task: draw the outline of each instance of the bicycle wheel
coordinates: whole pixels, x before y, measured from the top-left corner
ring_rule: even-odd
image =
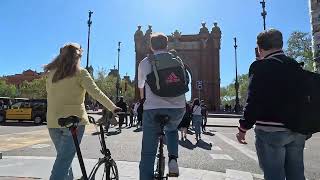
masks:
[[[119,180],[119,178],[118,169],[116,164],[114,160],[112,159],[111,158],[108,162],[107,160],[103,161],[99,162],[99,163],[95,168],[93,171],[93,174],[90,180]]]

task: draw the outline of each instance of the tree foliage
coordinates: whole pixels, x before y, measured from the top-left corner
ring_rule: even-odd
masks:
[[[95,81],[97,85],[111,100],[115,101],[116,97],[116,87],[117,77],[112,75],[108,76],[108,74],[106,70],[102,68],[100,69],[98,69],[97,76],[97,77],[95,80]],[[134,98],[134,85],[131,83],[124,80],[121,80],[120,85],[120,93],[119,95],[124,97],[125,100],[130,103],[133,102]],[[126,89],[125,87],[126,85]]]
[[[230,84],[228,86],[224,87],[221,88],[221,101],[223,106],[227,104],[230,105],[234,106],[235,104],[236,93],[235,88],[235,80]],[[239,89],[239,101],[240,105],[244,106],[247,97],[248,79],[248,74],[244,74],[239,76],[238,75]]]
[[[0,96],[3,97],[15,97],[17,93],[17,90],[15,86],[13,85],[7,84],[5,80],[4,79],[0,79]]]
[[[30,82],[24,81],[20,86],[18,90],[18,94],[16,94],[20,97],[23,97],[33,99],[38,99],[47,98],[46,85],[46,77],[43,77],[39,79],[36,79]]]
[[[292,33],[291,34],[287,42],[288,46],[288,48],[286,50],[286,54],[299,62],[304,62],[304,69],[311,71],[315,70],[314,69],[314,64],[312,50],[312,40],[310,34],[308,33],[297,31],[296,31]]]

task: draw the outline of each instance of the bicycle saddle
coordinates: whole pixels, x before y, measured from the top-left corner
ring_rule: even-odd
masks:
[[[73,115],[65,118],[59,118],[58,120],[58,124],[62,127],[66,127],[68,125],[72,124],[76,124],[80,122],[80,118],[77,116]]]
[[[170,117],[168,115],[164,114],[157,114],[155,115],[155,119],[157,122],[161,122],[159,123],[163,125],[167,124],[167,123],[170,119]]]

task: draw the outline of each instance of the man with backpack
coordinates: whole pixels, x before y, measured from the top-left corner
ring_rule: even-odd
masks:
[[[240,125],[238,128],[237,138],[240,143],[246,144],[245,138],[246,132],[255,125],[256,142],[255,143],[260,166],[264,172],[264,178],[267,180],[283,180],[287,179],[296,180],[305,180],[303,156],[306,135],[295,132],[288,128],[288,124],[293,124],[297,119],[297,112],[299,112],[299,82],[297,73],[301,67],[296,61],[286,56],[282,50],[283,44],[283,40],[282,33],[275,29],[271,29],[261,32],[257,37],[257,41],[259,56],[256,61],[251,64],[249,71],[249,77],[248,96],[244,112],[243,118],[239,120]]]
[[[160,123],[154,118],[157,114],[169,116],[169,121],[164,127],[165,132],[169,159],[168,163],[169,171],[169,176],[173,176],[177,177],[179,174],[179,169],[177,161],[178,155],[178,132],[177,127],[182,119],[185,111],[185,94],[188,90],[188,78],[183,63],[179,57],[167,51],[168,37],[161,33],[152,33],[150,41],[150,47],[153,53],[141,61],[138,68],[138,86],[140,90],[141,99],[145,99],[143,106],[143,133],[142,142],[141,159],[139,167],[140,171],[140,180],[149,180],[154,179],[154,165],[159,139],[158,139],[160,132]]]

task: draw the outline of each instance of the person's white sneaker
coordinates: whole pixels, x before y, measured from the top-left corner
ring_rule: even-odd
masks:
[[[171,177],[178,177],[179,175],[179,169],[178,164],[176,159],[171,159],[169,163],[168,164],[169,172],[168,176]]]

